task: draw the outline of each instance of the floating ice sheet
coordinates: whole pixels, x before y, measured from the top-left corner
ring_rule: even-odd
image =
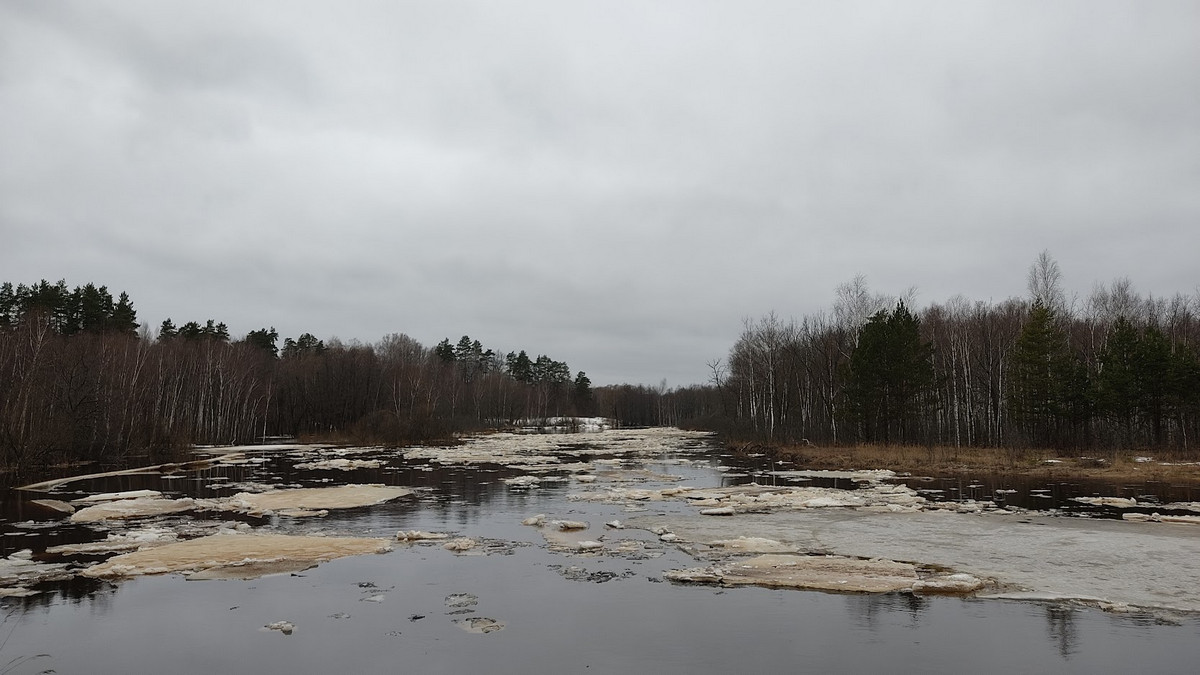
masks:
[[[295,464],[294,468],[300,470],[335,470],[348,471],[358,469],[371,469],[383,467],[383,460],[375,459],[358,459],[336,458],[334,459],[322,460]]]
[[[401,487],[380,485],[352,485],[321,488],[306,488],[279,490],[259,493],[239,493],[220,502],[219,508],[257,516],[271,514],[294,516],[316,516],[323,510],[352,508],[380,504],[413,494],[411,489]]]
[[[765,554],[756,557],[719,566],[665,572],[665,578],[675,581],[718,583],[725,585],[751,585],[780,588],[809,589],[848,592],[870,592],[874,593],[910,590],[919,579],[914,565],[887,560],[866,560],[842,557]]]
[[[117,556],[83,571],[81,575],[96,578],[114,578],[179,572],[189,574],[191,579],[216,578],[255,578],[268,574],[297,571],[340,557],[390,551],[387,541],[370,538],[326,537],[267,534],[217,534],[188,541],[174,543]]]
[[[1200,612],[1200,589],[1193,581],[1200,576],[1200,541],[1192,527],[1095,519],[1054,517],[1025,514],[1019,517],[975,517],[940,511],[878,513],[861,510],[804,509],[740,514],[731,518],[714,518],[697,515],[637,516],[626,521],[627,526],[676,534],[684,543],[713,545],[740,536],[769,538],[805,552],[823,552],[851,558],[879,558],[904,561],[995,581],[997,586],[987,589],[988,596],[1025,598],[1074,599],[1092,603]]]
[[[141,497],[133,499],[122,499],[101,503],[78,510],[70,516],[70,521],[76,523],[86,523],[163,515],[194,510],[202,507],[192,498],[169,499],[150,497]]]

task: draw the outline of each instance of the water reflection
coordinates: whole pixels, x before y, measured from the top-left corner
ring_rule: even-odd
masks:
[[[1078,636],[1075,621],[1076,610],[1070,607],[1056,604],[1052,604],[1045,607],[1048,629],[1048,634],[1052,642],[1057,645],[1059,654],[1065,659],[1069,658],[1078,650]]]
[[[907,626],[913,628],[919,626],[921,613],[930,608],[930,599],[910,593],[889,593],[885,594],[865,594],[848,596],[847,604],[851,609],[856,625],[873,632],[881,629],[881,619],[887,619],[890,624],[892,619],[898,613],[906,615],[909,619]]]
[[[1178,502],[1191,502],[1200,496],[1200,487],[1155,481],[1135,482],[1080,478],[1054,481],[1036,477],[1001,475],[975,477],[902,477],[894,480],[912,488],[927,498],[936,501],[993,501],[999,506],[1010,506],[1039,511],[1054,510],[1070,514],[1119,518],[1123,510],[1112,507],[1083,504],[1073,500],[1078,497],[1118,497],[1135,499],[1149,510],[1162,510],[1161,505]]]

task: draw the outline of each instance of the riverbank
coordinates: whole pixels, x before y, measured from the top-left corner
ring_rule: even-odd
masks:
[[[755,444],[731,444],[728,448],[736,454],[763,454],[802,468],[837,470],[885,469],[915,475],[965,476],[984,474],[1051,478],[1091,478],[1112,480],[1165,481],[1200,483],[1200,462],[1192,453],[1154,453],[1147,451],[1108,451],[1061,456],[1057,451],[1031,449],[860,445],[845,447],[784,446],[772,447]]]

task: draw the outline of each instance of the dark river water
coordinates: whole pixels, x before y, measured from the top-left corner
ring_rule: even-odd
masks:
[[[261,465],[222,467],[174,476],[125,476],[71,483],[49,496],[64,500],[101,492],[156,488],[173,496],[226,497],[245,481],[315,487],[333,482],[381,483],[419,488],[416,498],[339,512],[317,519],[243,519],[266,530],[393,537],[398,530],[449,532],[485,539],[484,554],[455,555],[436,545],[397,546],[389,553],[339,559],[302,572],[250,580],[188,581],[177,575],[144,577],[111,583],[85,580],[43,585],[41,596],[4,599],[0,630],[0,673],[178,673],[729,673],[752,672],[849,673],[906,672],[957,673],[1200,673],[1200,621],[1187,615],[1166,621],[1149,614],[1112,614],[1079,605],[888,594],[876,595],[682,585],[663,582],[662,571],[697,564],[689,555],[645,531],[624,530],[621,537],[641,539],[662,556],[584,556],[551,552],[538,532],[519,521],[538,512],[599,523],[630,516],[622,506],[566,500],[580,486],[565,482],[518,490],[500,481],[518,471],[461,467],[431,469],[423,462],[391,458],[385,468],[343,472],[291,470],[294,461],[267,452]],[[4,553],[104,538],[102,530],[62,524],[43,527],[48,515],[23,500],[47,496],[9,493],[3,503]],[[710,457],[708,462],[685,464],[646,462],[646,470],[683,476],[685,485],[716,486],[746,480],[738,471],[717,471],[721,458],[704,448],[678,448],[683,458]],[[502,631],[470,633],[455,621],[481,617],[504,623]],[[689,508],[681,503],[645,504],[652,515]],[[290,635],[263,627],[283,619],[296,626]],[[160,521],[179,526],[189,516]],[[473,595],[474,605],[453,600]]]

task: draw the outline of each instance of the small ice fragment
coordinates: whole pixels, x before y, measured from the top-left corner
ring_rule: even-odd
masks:
[[[563,531],[588,529],[588,523],[580,521],[561,520],[551,521],[558,529]]]
[[[413,542],[414,541],[427,541],[448,539],[450,535],[442,533],[435,533],[416,530],[411,531],[399,531],[396,536],[397,540]]]
[[[445,605],[449,608],[455,609],[469,607],[477,605],[479,599],[475,595],[464,593],[457,593],[446,596],[445,600]]]
[[[276,630],[285,635],[291,635],[295,628],[294,624],[292,622],[284,620],[285,621],[277,621],[266,625],[264,628],[268,630]]]
[[[455,622],[459,627],[468,632],[478,634],[485,634],[505,629],[505,623],[484,617],[470,617],[472,618],[456,620]]]
[[[88,503],[88,504],[127,499],[148,498],[163,498],[162,492],[151,490],[134,490],[132,491],[105,493],[84,497],[74,501],[78,503]]]
[[[467,551],[473,548],[477,545],[477,542],[471,538],[461,537],[449,541],[443,545],[443,548],[450,551],[459,552]]]

